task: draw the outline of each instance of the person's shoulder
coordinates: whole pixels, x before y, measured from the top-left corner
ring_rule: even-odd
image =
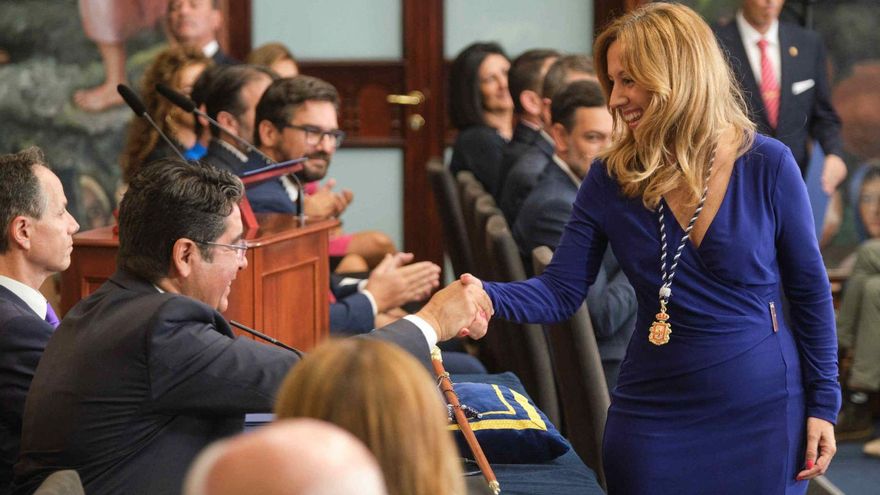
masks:
[[[17,304],[6,301],[0,302],[0,348],[5,347],[6,343],[17,341],[23,338],[29,339],[39,337],[47,341],[53,330],[53,327],[43,319],[38,316],[30,309],[24,308]]]
[[[593,161],[588,172],[584,179],[584,182],[590,182],[605,187],[618,188],[618,182],[616,177],[607,164],[604,159],[596,158]]]
[[[745,173],[760,174],[770,177],[776,177],[783,170],[789,169],[796,171],[796,175],[800,176],[800,170],[792,155],[790,148],[778,140],[772,137],[756,133],[751,148],[742,156],[746,165],[745,169]]]
[[[787,45],[782,49],[789,50],[793,47],[799,55],[790,59],[798,64],[815,63],[814,70],[826,70],[826,66],[822,65],[821,59],[817,57],[821,54],[825,53],[825,46],[823,38],[819,32],[805,28],[796,24],[790,23],[780,23],[780,41]]]
[[[104,319],[114,314],[118,317],[129,317],[133,323],[137,321],[168,322],[196,320],[208,321],[213,320],[218,313],[210,306],[185,295],[159,291],[149,282],[120,270],[95,292],[84,299],[72,308],[69,314],[76,319],[92,320],[88,317],[99,315]],[[62,327],[67,319],[62,320]]]
[[[729,39],[732,37],[738,36],[738,30],[735,18],[731,17],[714,22],[711,27],[716,36],[720,38]]]
[[[552,164],[552,159],[548,159],[540,149],[536,146],[532,146],[521,155],[518,158],[513,164],[509,173],[513,177],[519,177],[524,175],[530,177],[541,173],[548,164]]]
[[[785,34],[791,41],[796,42],[821,43],[821,36],[817,31],[811,30],[794,23],[780,21],[779,26],[780,31],[784,31]]]
[[[790,148],[776,138],[765,135],[759,133],[755,133],[754,139],[750,148],[746,153],[746,158],[777,158],[787,153],[791,154]]]
[[[466,144],[481,143],[497,141],[503,144],[505,143],[504,139],[498,133],[496,129],[485,125],[475,125],[466,128],[460,131],[456,140],[456,143]]]

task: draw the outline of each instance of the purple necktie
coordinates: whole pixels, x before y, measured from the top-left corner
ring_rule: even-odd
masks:
[[[57,328],[60,322],[60,321],[51,305],[47,301],[47,313],[45,319],[53,328]]]

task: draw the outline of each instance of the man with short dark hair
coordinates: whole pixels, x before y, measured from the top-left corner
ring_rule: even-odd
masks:
[[[206,56],[212,58],[216,64],[229,65],[238,63],[238,61],[223,53],[216,38],[216,33],[223,25],[223,17],[216,0],[172,0],[168,3],[167,18],[168,33],[179,43],[192,46],[202,50]]]
[[[553,122],[550,132],[555,142],[555,154],[546,164],[534,188],[527,197],[511,230],[524,258],[530,261],[533,248],[544,245],[555,250],[568,220],[581,183],[586,177],[596,156],[610,144],[613,122],[598,83],[594,81],[575,81],[553,97],[551,110]],[[616,385],[618,372],[630,337],[634,329],[636,314],[636,300],[634,291],[609,247],[606,252],[595,281],[587,294],[587,305],[596,335],[609,390]]]
[[[535,185],[537,178],[553,155],[553,145],[545,146],[529,147],[507,170],[498,200],[498,204],[509,224],[513,225],[520,210],[522,203]],[[596,80],[591,57],[573,54],[560,57],[549,66],[544,77],[541,92],[543,106],[541,110],[542,120],[548,128],[552,122],[550,107],[553,95],[573,81],[586,80]]]
[[[87,493],[157,494],[179,492],[187,467],[199,451],[212,441],[240,431],[246,412],[270,411],[277,388],[300,355],[246,338],[236,338],[220,312],[227,308],[230,286],[238,271],[248,266],[238,203],[244,190],[239,178],[206,164],[164,159],[144,168],[134,177],[120,205],[118,270],[104,285],[73,307],[50,341],[37,370],[25,408],[21,454],[15,468],[14,494],[30,493],[50,472],[71,467],[81,475]],[[483,336],[492,307],[485,294],[469,286],[455,284],[437,293],[420,312],[371,333],[370,337],[392,341],[427,362],[430,345],[458,334]]]
[[[510,142],[506,145],[502,157],[500,175],[501,192],[508,172],[522,155],[532,147],[544,147],[548,153],[552,154],[552,140],[543,129],[551,123],[543,119],[543,103],[541,92],[544,77],[549,67],[560,57],[556,50],[542,49],[533,49],[522,53],[512,62],[508,77],[508,87],[514,103],[514,113],[518,120]],[[500,201],[500,194],[496,201]]]
[[[67,210],[67,201],[60,181],[49,169],[41,151],[34,146],[18,153],[0,156],[0,223],[5,227],[0,239],[0,493],[12,481],[12,467],[18,455],[25,399],[42,353],[58,322],[57,316],[39,289],[50,275],[64,270],[69,266],[73,235],[80,227]]]

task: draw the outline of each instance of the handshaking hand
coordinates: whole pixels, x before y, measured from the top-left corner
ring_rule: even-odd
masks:
[[[430,324],[437,332],[439,341],[445,341],[457,336],[469,336],[475,339],[480,339],[486,334],[488,327],[488,322],[494,313],[492,303],[488,296],[482,288],[482,284],[480,280],[468,274],[464,274],[459,281],[453,283],[436,293],[424,307],[416,314]]]

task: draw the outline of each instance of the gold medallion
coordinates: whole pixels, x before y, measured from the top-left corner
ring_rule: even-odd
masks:
[[[669,342],[671,331],[671,324],[666,321],[670,317],[663,311],[655,315],[655,321],[651,326],[649,330],[649,341],[653,344],[658,346],[666,344]]]

